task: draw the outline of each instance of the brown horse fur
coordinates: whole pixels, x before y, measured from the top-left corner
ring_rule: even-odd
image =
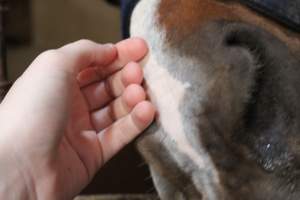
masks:
[[[254,25],[271,33],[277,37],[290,47],[293,50],[299,50],[300,40],[300,33],[296,33],[274,21],[238,3],[238,0],[190,0],[162,0],[159,9],[159,21],[161,25],[165,27],[168,31],[174,29],[178,30],[176,37],[175,41],[183,38],[198,28],[212,21],[219,20],[229,20],[247,23]]]

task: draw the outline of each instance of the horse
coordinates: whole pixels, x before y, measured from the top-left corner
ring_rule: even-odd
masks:
[[[145,76],[145,84],[149,97],[158,109],[156,121],[137,142],[137,147],[149,166],[152,178],[161,200],[295,200],[300,199],[300,32],[300,1],[256,0],[141,0],[135,8],[131,18],[131,36],[144,38],[149,46],[149,53],[141,62]]]

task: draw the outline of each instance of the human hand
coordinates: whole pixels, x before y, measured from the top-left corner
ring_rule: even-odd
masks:
[[[141,69],[137,63],[131,62],[140,60],[147,53],[147,48],[143,40],[135,38],[122,41],[115,45],[101,45],[85,40],[73,43],[56,50],[51,50],[41,54],[36,59],[16,82],[11,89],[0,106],[0,158],[1,162],[0,171],[0,199],[71,199],[81,191],[90,181],[100,167],[148,126],[153,120],[155,111],[151,103],[145,100],[145,92],[140,85],[143,78]]]

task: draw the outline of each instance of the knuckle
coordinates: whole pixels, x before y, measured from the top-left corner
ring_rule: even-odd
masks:
[[[34,67],[46,69],[51,69],[51,70],[59,68],[57,69],[59,69],[67,63],[68,59],[64,52],[59,50],[48,50],[43,52],[38,56],[33,64]]]
[[[82,39],[78,41],[77,40],[77,44],[80,46],[92,46],[96,44],[92,41],[87,39]]]
[[[57,50],[48,50],[44,52],[39,55],[39,59],[45,59],[54,61],[59,60],[64,57],[63,53],[61,51]]]

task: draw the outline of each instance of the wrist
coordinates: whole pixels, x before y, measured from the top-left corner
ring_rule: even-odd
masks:
[[[11,155],[11,152],[6,152],[1,148],[0,158],[1,162],[0,169],[0,199],[13,200],[17,199],[22,200],[36,200],[35,189],[33,182],[29,175],[19,170],[19,166],[14,164],[14,160]]]

